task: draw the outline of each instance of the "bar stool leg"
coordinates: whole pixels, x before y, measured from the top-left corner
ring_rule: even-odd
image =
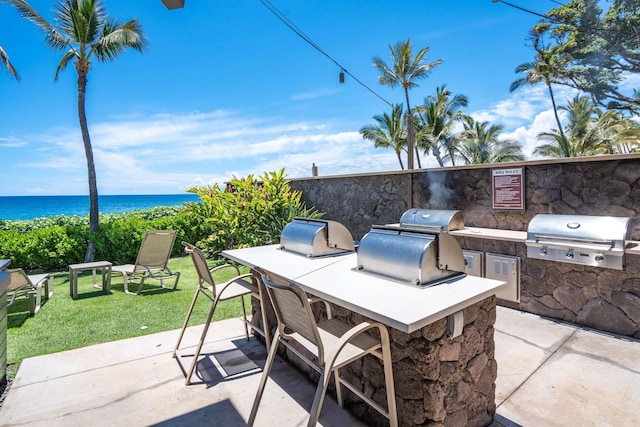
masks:
[[[190,385],[191,378],[195,370],[198,360],[200,354],[211,322],[218,302],[218,298],[217,296],[211,308],[205,324],[203,330],[200,340],[195,353],[193,357],[193,360],[186,379],[186,385]]]
[[[174,349],[172,357],[175,358],[177,354],[177,350],[178,350],[182,340],[192,313],[196,303],[200,291],[199,287],[195,293],[188,311],[182,328],[178,339]]]
[[[268,355],[263,371],[256,396],[255,398],[247,425],[252,427],[255,421],[262,396],[276,355],[280,335],[280,331],[276,330]]]

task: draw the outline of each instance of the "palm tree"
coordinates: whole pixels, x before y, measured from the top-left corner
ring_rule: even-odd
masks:
[[[637,123],[622,117],[620,113],[613,110],[600,111],[596,104],[589,97],[576,95],[567,105],[558,108],[567,112],[568,118],[564,133],[567,137],[568,156],[560,146],[562,138],[559,132],[555,128],[550,132],[543,132],[538,135],[537,139],[548,142],[534,149],[534,153],[549,157],[576,157],[629,152],[637,149],[640,139],[640,130]]]
[[[7,54],[5,50],[0,45],[0,68],[4,68],[7,72],[17,80],[19,81],[20,77],[17,71],[11,63]]]
[[[440,150],[442,148],[447,152],[445,156],[451,159],[453,165],[455,165],[454,156],[456,149],[457,138],[453,132],[453,128],[455,124],[463,120],[464,115],[459,108],[468,106],[468,100],[466,96],[462,95],[451,96],[451,92],[444,85],[436,89],[436,95],[430,95],[424,100],[424,104],[415,108],[418,113],[417,136],[416,145],[424,150],[425,153],[431,151],[441,167],[445,164]]]
[[[392,148],[396,154],[402,170],[404,170],[401,153],[406,150],[406,116],[403,115],[403,106],[400,104],[393,104],[391,115],[385,113],[382,115],[377,115],[373,117],[377,124],[367,125],[361,128],[360,132],[363,138],[370,141],[373,141],[376,148]]]
[[[477,122],[471,116],[466,116],[464,122],[464,130],[461,134],[462,138],[459,150],[460,155],[466,164],[471,164],[494,163],[524,160],[520,144],[514,140],[504,139],[499,139],[499,135],[502,131],[502,127],[498,125],[493,125],[489,126],[488,122]]]
[[[520,64],[515,70],[518,74],[522,73],[525,75],[511,83],[510,88],[511,93],[526,85],[534,86],[543,81],[546,86],[550,96],[555,117],[558,127],[559,134],[561,138],[561,149],[565,152],[565,157],[569,157],[568,144],[562,128],[558,113],[553,90],[552,85],[561,74],[564,68],[563,57],[558,53],[558,48],[550,49],[545,49],[541,47],[539,38],[534,39],[534,48],[536,52],[536,58],[533,62]]]
[[[416,54],[415,59],[412,55],[412,47],[409,38],[405,41],[396,43],[395,47],[389,46],[389,49],[393,63],[393,66],[388,66],[380,57],[373,57],[373,66],[377,68],[382,73],[378,78],[380,84],[392,87],[399,85],[404,89],[405,99],[407,107],[408,153],[407,169],[414,169],[413,155],[415,150],[419,163],[419,155],[415,146],[415,133],[413,115],[409,98],[408,92],[410,88],[418,86],[416,80],[427,77],[433,68],[434,68],[443,61],[439,59],[429,63],[423,63],[430,48],[426,47],[422,49]]]
[[[145,45],[145,37],[137,19],[132,19],[122,24],[108,16],[101,0],[59,0],[54,10],[57,27],[49,23],[24,0],[0,0],[14,6],[22,16],[32,22],[46,34],[45,41],[54,51],[65,51],[57,67],[54,80],[57,81],[59,72],[65,69],[71,60],[74,64],[77,73],[78,115],[87,163],[90,204],[90,234],[95,234],[99,229],[99,216],[96,174],[91,141],[88,129],[85,107],[87,76],[91,68],[91,59],[95,58],[99,62],[113,61],[129,47],[141,52]],[[84,262],[93,261],[95,253],[95,243],[90,240]]]

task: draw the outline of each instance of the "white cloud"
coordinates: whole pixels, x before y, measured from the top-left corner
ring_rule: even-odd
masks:
[[[3,137],[5,138],[0,138],[0,148],[14,148],[21,147],[27,144],[27,142],[18,138],[14,137]]]
[[[400,170],[396,153],[389,149],[375,149],[371,142],[363,140],[358,131],[360,124],[342,124],[329,118],[319,122],[282,119],[277,117],[251,117],[240,112],[218,110],[207,112],[181,112],[148,116],[121,116],[93,124],[90,128],[100,194],[178,193],[193,186],[222,183],[236,176],[259,175],[284,168],[290,178],[310,176],[313,163],[318,167],[320,175],[331,175]],[[31,187],[36,193],[61,194],[60,187],[67,194],[86,194],[86,161],[80,133],[77,128],[63,129],[55,128],[45,134],[4,138],[0,143],[17,144],[27,140],[33,146],[32,155],[22,166],[31,168],[56,170],[56,177],[45,184],[25,183],[24,193]],[[540,86],[521,90],[487,109],[470,113],[475,119],[504,125],[504,137],[516,139],[521,143],[528,159],[539,142],[536,138],[537,134],[557,127],[546,88]],[[422,168],[437,167],[434,157],[422,155]],[[558,104],[564,104],[570,92],[558,87],[557,96]]]
[[[540,157],[532,155],[535,148],[543,143],[536,139],[538,134],[542,132],[548,132],[558,128],[548,90],[544,84],[532,87],[525,87],[517,92],[511,94],[508,98],[493,105],[488,109],[470,113],[476,121],[487,121],[493,124],[501,124],[504,129],[502,137],[515,140],[522,145],[525,158],[529,160]],[[553,86],[554,96],[557,106],[566,105],[568,100],[572,99],[577,92],[571,88],[559,86]],[[564,111],[559,110],[558,114],[562,124],[566,115]]]

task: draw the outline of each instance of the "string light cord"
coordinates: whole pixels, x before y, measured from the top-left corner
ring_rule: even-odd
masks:
[[[525,12],[542,18],[552,22],[556,24],[563,24],[563,22],[559,20],[545,14],[541,14],[525,8],[503,0],[492,0],[493,3],[502,3],[506,5]],[[594,26],[590,28],[593,31],[598,32],[602,34],[613,33],[614,30],[603,28],[599,26]],[[555,0],[549,0],[552,2],[564,6],[564,4]]]
[[[273,14],[290,29],[319,52],[330,60],[341,69],[341,71],[350,76],[355,81],[388,105],[393,107],[393,105],[376,92],[355,76],[340,64],[317,44],[296,25],[279,10],[268,0],[260,0],[261,3]]]
[[[517,9],[536,16],[541,17],[541,18],[550,20],[555,21],[554,19],[546,15],[538,13],[533,11],[516,5],[502,0],[492,0],[493,3],[502,3],[506,5]]]

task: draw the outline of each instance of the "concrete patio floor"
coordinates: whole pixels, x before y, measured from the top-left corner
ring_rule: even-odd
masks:
[[[266,354],[264,347],[254,339],[248,342],[243,337],[242,321],[230,319],[212,324],[204,351],[207,356],[198,365],[198,376],[190,386],[185,386],[181,365],[170,356],[179,331],[172,331],[27,359],[23,361],[0,411],[1,426],[118,426],[194,426],[198,425],[244,426],[248,417]],[[495,338],[498,373],[496,384],[497,411],[492,426],[639,426],[640,419],[640,341],[591,330],[498,306]],[[279,361],[274,367],[274,380],[268,383],[260,408],[257,425],[282,427],[304,425],[316,386],[285,362]],[[362,424],[340,409],[333,398],[327,398],[321,415],[320,426],[357,426]],[[185,344],[195,346],[201,329],[196,327],[188,329]],[[181,363],[188,364],[190,358],[184,358]]]

